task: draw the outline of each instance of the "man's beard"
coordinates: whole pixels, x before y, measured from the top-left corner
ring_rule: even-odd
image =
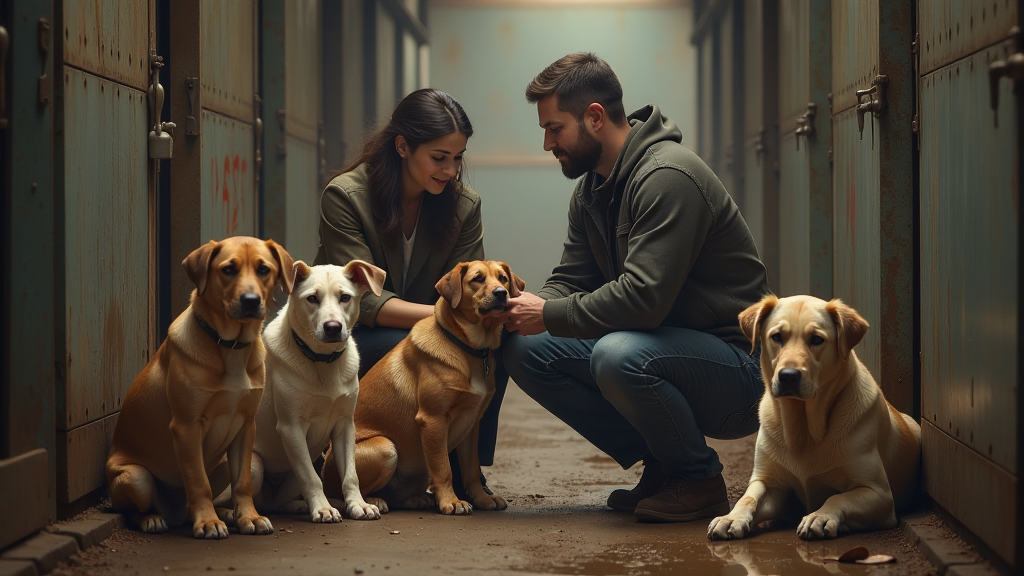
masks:
[[[585,130],[584,126],[580,122],[579,127],[579,136],[576,143],[569,149],[556,148],[552,151],[556,157],[561,156],[560,163],[563,174],[569,179],[575,179],[596,168],[602,153],[602,144]]]

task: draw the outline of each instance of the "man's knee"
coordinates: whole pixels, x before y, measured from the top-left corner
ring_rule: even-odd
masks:
[[[640,360],[635,338],[631,338],[629,332],[614,332],[601,338],[595,345],[591,361],[591,371],[598,386],[605,398],[614,403],[616,398],[628,395],[627,391],[632,387],[643,381],[642,374],[643,366]]]

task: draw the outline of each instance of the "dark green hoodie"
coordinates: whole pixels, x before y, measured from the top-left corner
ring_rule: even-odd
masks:
[[[681,144],[682,131],[655,106],[647,106],[628,116],[632,128],[607,180],[591,171],[579,180],[570,201],[568,233],[562,259],[538,294],[546,300],[542,315],[550,335],[591,340],[619,330],[644,330],[662,326],[681,327],[704,331],[741,347],[750,345],[739,329],[737,315],[769,292],[766,274],[745,221],[720,180],[700,158]]]

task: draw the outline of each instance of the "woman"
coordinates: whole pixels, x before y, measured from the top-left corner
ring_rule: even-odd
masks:
[[[417,321],[431,315],[438,296],[434,284],[460,262],[484,259],[483,232],[479,196],[462,183],[462,160],[473,128],[462,107],[447,93],[434,89],[421,89],[406,96],[396,107],[387,124],[376,131],[365,142],[360,156],[352,165],[329,182],[321,197],[320,246],[314,263],[343,265],[353,259],[369,261],[388,273],[381,296],[366,293],[361,299],[360,324],[352,333],[360,353],[360,377],[400,341]],[[479,445],[480,465],[492,466],[499,408],[509,379],[500,358],[496,354],[495,393],[481,421]],[[456,491],[461,476],[455,467]]]

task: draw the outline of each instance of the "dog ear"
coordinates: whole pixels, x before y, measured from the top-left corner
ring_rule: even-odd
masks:
[[[868,322],[853,309],[838,299],[833,299],[827,303],[825,309],[835,325],[839,349],[842,356],[846,357],[849,353],[863,338],[869,326]]]
[[[210,241],[196,249],[192,252],[182,261],[182,265],[188,277],[197,287],[197,294],[201,296],[205,291],[209,270],[209,265],[212,260],[220,250],[220,243],[210,239]]]
[[[461,300],[462,292],[462,280],[469,263],[465,262],[459,262],[448,274],[443,277],[436,283],[435,287],[439,294],[455,309]]]
[[[369,290],[376,296],[380,296],[385,278],[386,278],[386,272],[377,266],[361,260],[351,260],[344,268],[344,273],[353,283],[362,288],[362,292]]]
[[[741,329],[744,334],[751,342],[751,353],[755,351],[760,335],[761,327],[764,321],[778,304],[778,298],[774,295],[766,295],[762,299],[739,314],[739,324]]]
[[[510,287],[509,296],[514,298],[519,296],[521,291],[525,290],[525,283],[522,279],[512,272],[509,265],[504,262],[498,262],[510,279]]]
[[[294,275],[288,272],[294,270],[294,260],[287,251],[283,247],[272,240],[268,239],[265,244],[277,262],[279,271],[278,278],[287,294],[291,294],[294,286]]]
[[[292,276],[292,288],[293,290],[298,287],[301,283],[307,279],[312,272],[310,267],[303,261],[299,260],[294,263],[293,268],[291,272]],[[286,270],[283,274],[287,274]]]

